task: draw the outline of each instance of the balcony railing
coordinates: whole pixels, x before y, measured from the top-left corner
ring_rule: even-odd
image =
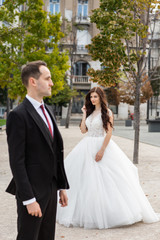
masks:
[[[76,23],[83,24],[89,24],[90,26],[90,17],[88,16],[84,16],[78,15],[80,16],[76,16]]]
[[[89,77],[87,76],[73,76],[73,80],[72,78],[73,82],[73,84],[89,84],[92,82],[89,81]]]
[[[85,45],[77,45],[77,52],[79,52],[88,53],[88,49],[85,48]]]

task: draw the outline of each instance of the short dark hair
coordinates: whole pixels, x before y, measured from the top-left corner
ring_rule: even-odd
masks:
[[[40,66],[47,66],[47,64],[43,61],[40,60],[36,61],[30,62],[25,65],[22,66],[21,76],[23,84],[27,87],[28,85],[28,81],[30,77],[32,77],[36,79],[38,79],[39,78],[41,74],[40,69],[39,71]]]

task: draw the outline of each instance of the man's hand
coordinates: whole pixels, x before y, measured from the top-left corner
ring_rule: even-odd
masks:
[[[42,214],[40,206],[37,202],[32,202],[34,203],[29,204],[26,206],[28,213],[29,214],[36,217],[42,217]]]
[[[59,195],[60,197],[59,202],[61,205],[61,207],[64,207],[68,205],[68,199],[67,195],[66,190],[60,190]]]

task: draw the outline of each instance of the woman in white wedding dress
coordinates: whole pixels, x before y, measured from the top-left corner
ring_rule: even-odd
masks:
[[[80,141],[78,145],[72,150],[64,161],[66,171],[70,186],[70,189],[67,191],[69,200],[68,207],[64,208],[58,206],[57,213],[57,222],[66,226],[75,226],[87,228],[99,228],[99,229],[116,227],[133,224],[140,221],[147,223],[152,223],[160,220],[159,219],[147,199],[140,185],[138,175],[137,169],[111,138],[113,126],[113,116],[111,110],[108,109],[104,91],[101,88],[97,87],[90,90],[86,97],[85,105],[82,109],[83,113],[83,118],[80,126],[82,134],[88,131],[88,135]]]

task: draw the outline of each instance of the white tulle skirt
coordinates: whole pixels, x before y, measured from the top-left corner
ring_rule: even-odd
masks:
[[[137,169],[117,145],[111,139],[108,145],[101,161],[97,162],[95,160],[95,156],[101,147],[105,137],[89,137],[87,136],[81,140],[77,146],[72,150],[65,160],[65,167],[68,179],[71,188],[67,191],[69,202],[67,207],[63,208],[59,205],[57,211],[57,222],[66,226],[77,226],[87,228],[97,228],[101,229],[105,228],[109,228],[132,224],[136,222],[143,221],[146,223],[150,223],[160,221],[157,215],[153,210],[142,189],[139,183],[139,179]]]

